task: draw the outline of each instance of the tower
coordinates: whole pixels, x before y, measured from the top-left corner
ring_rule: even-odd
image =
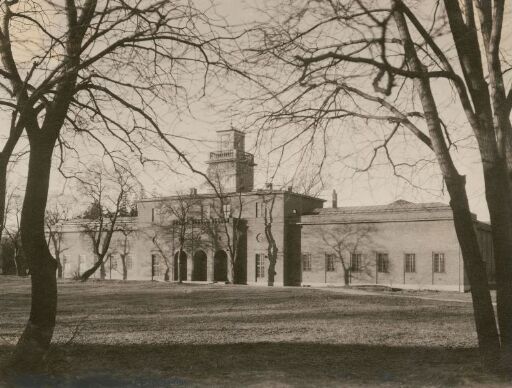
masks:
[[[254,158],[253,154],[245,152],[245,134],[235,129],[217,131],[218,150],[210,153],[208,164],[207,174],[210,180],[219,186],[223,193],[236,192],[245,192],[252,191],[254,182]]]

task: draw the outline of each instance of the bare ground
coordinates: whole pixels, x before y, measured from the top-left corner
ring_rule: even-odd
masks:
[[[470,303],[401,297],[371,293],[354,294],[302,288],[278,288],[208,285],[181,285],[151,282],[96,282],[81,283],[65,281],[59,283],[59,311],[53,346],[48,359],[45,375],[22,377],[9,383],[16,386],[85,387],[249,386],[259,387],[318,386],[508,386],[503,382],[482,372],[479,363]],[[29,300],[29,281],[0,276],[0,363],[6,360],[28,316]],[[441,293],[440,298],[451,299]]]

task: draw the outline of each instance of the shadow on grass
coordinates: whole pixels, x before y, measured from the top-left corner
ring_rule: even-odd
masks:
[[[499,384],[498,380],[481,372],[477,349],[452,349],[421,347],[394,347],[355,345],[336,345],[309,343],[241,343],[217,345],[125,345],[120,346],[94,345],[54,345],[48,361],[49,373],[44,376],[27,376],[16,378],[11,384],[24,387],[42,386],[61,387],[119,387],[214,386],[316,386],[365,385],[447,386],[483,384]],[[0,347],[3,354],[12,348]]]

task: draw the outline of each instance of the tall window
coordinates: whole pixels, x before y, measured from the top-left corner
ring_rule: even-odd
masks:
[[[335,264],[336,256],[333,254],[326,254],[326,271],[330,272],[334,272],[335,270]]]
[[[224,218],[229,218],[231,214],[231,208],[230,204],[223,204],[223,210]]]
[[[433,271],[436,273],[444,273],[445,271],[445,257],[444,253],[433,253]]]
[[[162,275],[161,271],[160,262],[159,256],[157,254],[153,254],[151,255],[152,269],[152,275],[156,277],[160,276]]]
[[[361,272],[362,270],[362,254],[360,253],[351,253],[351,263],[350,267],[352,272]]]
[[[310,271],[312,270],[311,255],[310,253],[303,253],[302,256],[302,267],[303,271]]]
[[[265,255],[263,254],[256,254],[256,277],[259,278],[264,278],[265,276]]]
[[[388,254],[386,253],[377,253],[377,268],[378,272],[383,273],[387,273],[389,269],[389,261]]]
[[[412,273],[416,272],[415,264],[416,260],[415,254],[412,254],[408,253],[410,254],[405,254],[405,272],[408,273]]]
[[[259,217],[260,209],[259,210],[260,205],[259,202],[256,202],[255,205],[255,217],[257,218]]]
[[[152,208],[151,211],[151,221],[154,222],[155,222],[155,208]]]

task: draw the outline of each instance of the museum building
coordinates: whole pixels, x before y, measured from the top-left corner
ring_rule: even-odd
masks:
[[[108,279],[163,280],[194,282],[231,282],[258,285],[268,285],[269,267],[275,269],[274,285],[295,286],[356,285],[382,285],[401,288],[467,291],[469,287],[454,227],[452,211],[449,206],[441,203],[415,203],[399,200],[387,205],[348,207],[338,207],[336,194],[334,190],[331,207],[324,207],[325,200],[294,192],[292,187],[278,189],[269,184],[261,189],[254,189],[254,156],[244,150],[245,133],[232,129],[218,132],[218,151],[210,152],[207,173],[210,182],[202,194],[193,188],[188,193],[156,198],[140,199],[137,204],[137,216],[122,218],[119,230],[114,233],[102,273],[94,274]],[[62,225],[64,251],[61,258],[65,278],[77,276],[92,266],[94,259],[89,238],[82,228],[83,220],[71,220]],[[494,282],[494,266],[490,226],[474,217],[474,223],[490,282]],[[269,255],[277,259],[272,267]]]

